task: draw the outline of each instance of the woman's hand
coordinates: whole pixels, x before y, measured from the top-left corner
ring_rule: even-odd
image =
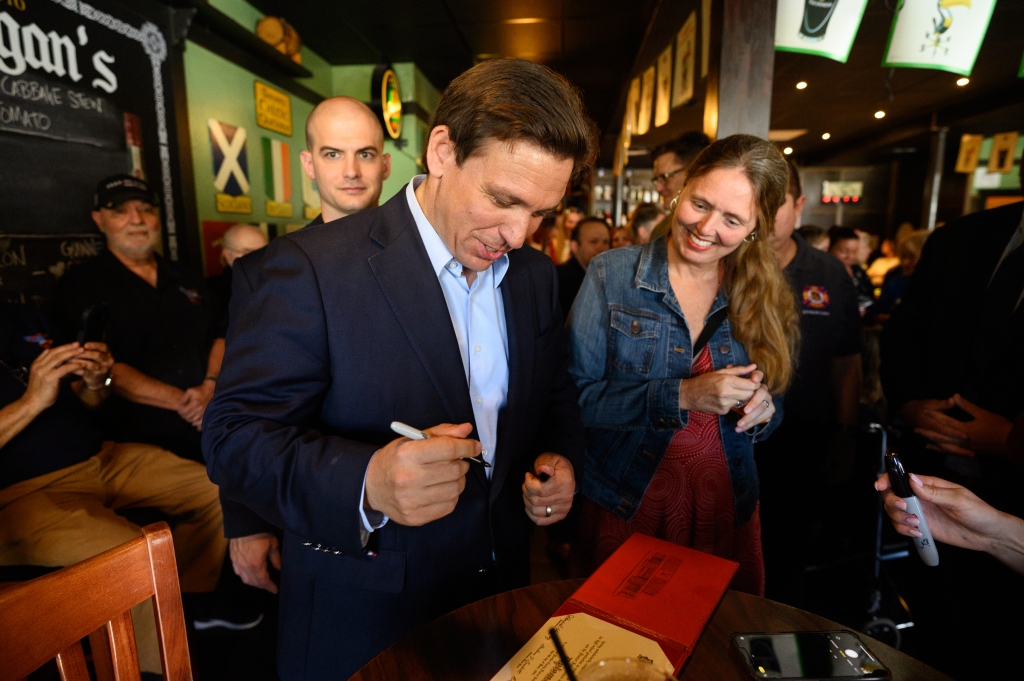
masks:
[[[762,387],[760,382],[763,375],[757,370],[755,364],[742,367],[729,367],[682,380],[680,385],[679,404],[681,410],[692,410],[723,415],[734,409],[739,409],[747,406]]]
[[[744,432],[757,425],[770,421],[776,411],[771,394],[764,385],[760,386],[742,410],[743,415],[736,425],[736,433]],[[750,377],[760,383],[764,379],[761,371],[755,371]]]

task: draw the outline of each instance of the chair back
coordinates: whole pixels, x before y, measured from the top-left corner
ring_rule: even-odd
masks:
[[[130,609],[149,598],[153,600],[161,659],[165,681],[188,681],[192,679],[183,612],[171,533],[166,523],[161,522],[143,527],[144,536],[51,574],[0,591],[0,681],[23,679],[51,659],[55,658],[62,681],[90,681],[81,640],[88,638],[98,681],[137,681],[141,678]]]

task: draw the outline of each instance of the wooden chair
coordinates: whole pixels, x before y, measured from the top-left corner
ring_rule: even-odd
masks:
[[[0,593],[0,681],[19,681],[54,657],[63,681],[90,681],[81,639],[89,638],[98,681],[139,681],[140,673],[130,608],[153,597],[164,681],[188,681],[192,679],[183,611],[171,534],[167,523],[159,522],[143,528],[144,536],[54,573],[12,587]]]

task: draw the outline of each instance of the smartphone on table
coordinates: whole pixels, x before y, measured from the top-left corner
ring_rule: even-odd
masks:
[[[846,630],[837,631],[766,633],[735,633],[732,638],[734,647],[748,672],[756,679],[805,680],[856,679],[869,680],[887,680],[891,678],[890,672],[864,644],[856,633]]]

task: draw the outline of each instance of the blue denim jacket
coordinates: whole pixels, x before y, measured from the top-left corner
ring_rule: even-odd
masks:
[[[686,427],[688,411],[678,409],[680,380],[689,378],[693,359],[692,341],[682,311],[669,282],[666,241],[663,237],[645,245],[615,249],[593,258],[569,316],[570,372],[579,388],[583,423],[587,430],[586,463],[582,492],[593,501],[627,521],[634,516],[676,430]],[[782,421],[782,398],[773,398],[777,410],[770,422],[736,434],[734,414],[719,417],[719,425],[733,489],[736,525],[745,523],[754,511],[760,493],[752,443],[765,439]],[[749,364],[745,349],[733,336],[727,319],[713,334],[708,344],[714,369]],[[728,305],[725,296],[719,291],[708,316]]]

